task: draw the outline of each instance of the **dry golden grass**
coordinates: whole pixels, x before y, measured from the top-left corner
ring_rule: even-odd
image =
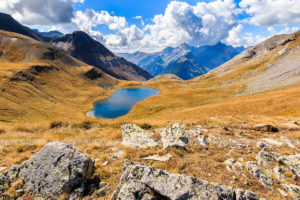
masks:
[[[190,128],[200,124],[219,136],[234,137],[232,133],[219,130],[225,126],[237,131],[243,130],[245,137],[250,140],[271,136],[265,133],[252,132],[251,127],[258,123],[268,123],[274,125],[282,124],[292,120],[300,120],[300,86],[271,91],[249,96],[236,97],[235,95],[244,90],[247,81],[243,79],[243,75],[252,70],[262,71],[269,61],[255,62],[250,65],[242,66],[237,70],[222,76],[210,74],[188,81],[172,80],[164,79],[142,83],[119,81],[105,75],[101,80],[92,81],[82,78],[81,74],[92,68],[76,60],[71,59],[74,66],[64,60],[44,61],[37,59],[30,59],[28,52],[16,50],[17,47],[11,44],[7,46],[0,45],[0,50],[6,49],[13,53],[5,60],[0,59],[0,165],[9,167],[14,164],[19,164],[26,160],[39,150],[47,143],[53,141],[61,141],[70,143],[89,154],[96,159],[96,172],[103,180],[111,185],[111,189],[103,199],[108,199],[118,183],[121,174],[124,158],[143,162],[162,169],[219,183],[252,190],[266,197],[273,199],[281,199],[278,193],[267,191],[253,178],[239,177],[239,181],[232,181],[233,174],[227,172],[223,163],[229,150],[213,145],[207,150],[198,146],[189,147],[186,151],[175,149],[164,150],[156,148],[138,150],[124,147],[121,144],[122,136],[120,126],[125,123],[135,123],[146,128],[161,128],[179,122]],[[107,97],[120,88],[130,88],[144,86],[160,89],[160,94],[135,105],[128,115],[115,119],[102,119],[92,118],[85,115],[93,106],[93,102]],[[36,75],[34,84],[23,81],[14,82],[9,80],[14,72],[25,71],[32,65],[53,65],[61,70],[57,72],[53,71]],[[30,43],[39,54],[49,48],[43,44],[22,36],[0,31],[0,35],[10,37],[17,37]],[[233,154],[233,158],[237,159],[243,156],[245,160],[253,160],[260,149],[254,147],[249,149],[238,149]],[[162,154],[171,153],[173,157],[168,163],[141,160],[143,157],[154,154]],[[287,130],[283,129],[282,134],[291,139],[300,140],[300,131]],[[117,148],[125,151],[125,155],[120,159],[112,159],[111,156],[115,153],[112,148]],[[114,86],[106,92],[96,85],[107,84]],[[285,147],[275,150],[279,153],[293,153],[289,148]],[[105,161],[109,161],[107,166],[101,166]],[[245,181],[249,182],[251,186],[244,186]],[[233,81],[229,84],[221,84],[229,80]],[[279,139],[279,135],[273,134],[272,137]],[[160,136],[155,134],[155,138],[159,140]],[[5,88],[5,92],[1,92],[1,88]],[[252,153],[246,154],[251,149]],[[26,199],[32,199],[28,195]],[[233,123],[228,126],[227,122]],[[248,122],[242,126],[243,122]],[[12,188],[11,193],[15,192]]]

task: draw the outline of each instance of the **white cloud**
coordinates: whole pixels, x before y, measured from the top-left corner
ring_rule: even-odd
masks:
[[[238,24],[238,25],[229,31],[229,34],[227,38],[222,41],[224,43],[230,45],[234,47],[238,47],[242,46],[246,48],[252,46],[254,46],[259,43],[266,39],[267,38],[262,37],[258,35],[254,35],[253,33],[249,33],[249,32],[244,35],[242,35],[242,31],[243,27],[241,24]]]
[[[268,28],[267,30],[273,35],[287,34],[295,32],[299,30],[299,27],[287,27],[277,31],[274,27],[268,27]]]
[[[153,20],[154,24],[152,25],[146,25],[145,30],[149,30],[151,34],[152,40],[156,40],[160,46],[176,46],[185,42],[191,45],[213,45],[228,36],[228,31],[232,29],[236,24],[235,16],[237,11],[236,6],[233,0],[225,0],[223,1],[220,0],[209,3],[199,2],[195,7],[183,2],[172,1],[166,9],[164,15],[156,15]]]
[[[139,19],[140,20],[144,18],[141,16],[136,16],[132,18],[135,19]]]
[[[241,8],[243,8],[245,12],[251,16],[247,21],[250,23],[257,25],[266,26],[282,25],[299,24],[300,22],[300,0],[242,0],[239,4]]]
[[[74,9],[73,7],[74,3],[83,3],[85,0],[53,0],[49,1],[41,0],[1,0],[0,5],[0,11],[5,13],[10,14],[18,21],[24,24],[29,25],[53,25],[65,23],[70,23],[73,16]]]

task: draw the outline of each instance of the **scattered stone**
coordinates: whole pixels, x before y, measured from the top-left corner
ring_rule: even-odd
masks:
[[[285,173],[285,169],[281,167],[274,167],[273,169],[273,173],[276,179],[280,181],[284,181],[286,178],[284,174]]]
[[[261,142],[257,142],[257,146],[263,149],[269,148],[269,149],[273,147],[265,143]]]
[[[203,135],[203,131],[204,132],[202,128],[203,127],[199,127],[192,129],[188,131],[191,136],[195,136],[196,137],[200,135]]]
[[[106,161],[101,165],[103,166],[107,166],[108,165],[108,161]]]
[[[269,144],[275,146],[280,147],[284,144],[283,143],[276,140],[275,140],[268,138],[262,138],[263,141]]]
[[[290,148],[296,148],[291,141],[292,140],[290,140],[287,138],[283,136],[281,136],[281,140],[285,142]]]
[[[201,146],[206,147],[204,148],[208,149],[208,146],[209,144],[207,140],[207,137],[203,136],[204,135],[199,135],[198,138],[198,140]]]
[[[162,129],[159,131],[161,136],[162,136],[163,149],[165,149],[169,147],[178,147],[185,148],[188,143],[189,143],[189,139],[188,134],[180,124],[176,123],[175,125],[169,126],[164,129]]]
[[[161,199],[176,200],[183,199],[187,200],[192,199],[225,199],[254,200],[259,199],[258,195],[251,192],[239,189],[234,189],[231,187],[227,187],[214,183],[176,174],[172,174],[165,171],[157,169],[141,163],[126,160],[120,182],[115,190],[111,200],[132,200],[139,199],[148,200]]]
[[[258,124],[254,125],[253,129],[257,131],[270,132],[278,132],[279,130],[279,129],[271,125],[265,124]]]
[[[121,126],[123,139],[122,143],[124,146],[136,148],[144,148],[155,147],[159,145],[153,140],[152,135],[147,132],[141,128],[134,124],[125,124]]]
[[[167,154],[163,156],[155,155],[149,156],[142,159],[144,160],[152,160],[164,162],[168,162],[172,157],[172,156],[171,154]]]
[[[259,166],[265,166],[269,165],[273,160],[274,162],[274,158],[273,155],[263,150],[259,152],[256,157],[257,161]]]
[[[250,161],[246,163],[246,168],[249,173],[253,176],[265,187],[270,190],[274,189],[273,188],[274,182],[273,178],[269,175],[260,167],[259,167],[257,163],[252,161]]]
[[[300,178],[300,154],[296,154],[294,155],[280,156],[276,156],[276,160],[284,165],[289,169],[299,178]]]
[[[226,170],[230,172],[234,172],[232,173],[238,174],[238,173],[234,165],[235,164],[235,160],[232,158],[231,158],[227,160],[223,163],[226,165]]]
[[[47,199],[58,199],[59,196],[63,194],[70,194],[69,199],[77,199],[85,196],[89,189],[90,191],[91,189],[89,184],[98,180],[91,180],[94,172],[94,161],[86,154],[69,144],[57,142],[48,143],[48,144],[34,156],[23,164],[20,172],[24,187],[25,193],[41,196]]]
[[[282,185],[287,192],[289,193],[292,198],[296,200],[299,199],[300,199],[300,186],[295,185],[293,184],[287,183]]]
[[[112,156],[112,159],[117,159],[115,160],[120,159],[124,156],[125,152],[122,150],[118,150],[120,151],[116,151]]]
[[[294,121],[290,121],[290,122],[284,124],[284,128],[290,129],[291,130],[295,130],[300,129],[300,127],[298,123],[299,122]]]
[[[1,198],[5,198],[4,193],[4,191],[8,189],[12,183],[16,181],[19,175],[20,171],[20,167],[15,165],[13,166],[12,166],[10,170],[6,172],[2,173],[0,173],[0,196]]]
[[[7,169],[7,167],[0,167],[0,172],[1,172]]]
[[[282,190],[278,188],[277,189],[281,196],[286,197],[288,196],[288,194]]]

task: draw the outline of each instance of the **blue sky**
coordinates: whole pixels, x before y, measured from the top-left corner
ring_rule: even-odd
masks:
[[[293,32],[299,30],[300,18],[300,0],[176,0],[63,0],[3,0],[0,4],[0,11],[10,14],[21,23],[31,27],[46,31],[51,30],[58,30],[64,33],[70,33],[77,30],[84,31],[105,45],[110,49],[116,52],[126,52],[141,51],[152,52],[161,50],[168,46],[177,46],[184,42],[194,46],[211,45],[221,42],[234,46],[242,46],[246,47],[254,45],[273,35]]]

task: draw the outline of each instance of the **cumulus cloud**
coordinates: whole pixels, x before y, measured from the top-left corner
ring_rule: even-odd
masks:
[[[73,16],[74,9],[73,4],[77,2],[83,3],[85,0],[53,0],[49,1],[41,0],[1,0],[0,5],[0,12],[11,14],[15,19],[24,24],[29,25],[52,25],[66,23],[70,23]]]
[[[239,4],[244,11],[251,16],[247,21],[251,23],[256,25],[267,26],[281,25],[298,24],[300,23],[300,0],[242,0]]]
[[[239,24],[237,26],[230,30],[227,38],[221,41],[224,43],[230,45],[234,47],[238,47],[242,46],[246,48],[252,46],[254,46],[259,43],[267,39],[258,35],[254,35],[253,33],[245,33],[245,35],[242,34],[243,25]]]
[[[164,15],[156,15],[153,20],[154,24],[146,26],[145,30],[149,30],[153,40],[156,40],[162,46],[175,46],[185,42],[191,45],[213,45],[220,41],[228,36],[228,32],[236,25],[236,20],[235,16],[237,13],[236,5],[233,0],[225,0],[223,1],[220,0],[209,3],[199,2],[195,7],[183,2],[172,1],[166,9]]]
[[[280,30],[277,30],[273,27],[268,27],[268,29],[267,29],[272,35],[287,34],[295,32],[299,30],[299,28],[297,27],[287,27]]]

